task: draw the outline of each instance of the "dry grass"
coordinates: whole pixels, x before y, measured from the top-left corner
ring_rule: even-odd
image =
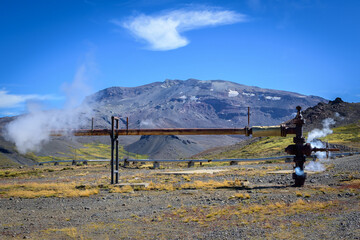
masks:
[[[299,198],[295,203],[276,202],[264,204],[250,203],[252,204],[244,204],[242,203],[237,206],[220,206],[205,208],[200,206],[189,209],[185,207],[183,207],[173,210],[169,217],[175,218],[177,217],[181,219],[181,221],[185,223],[190,222],[197,222],[200,224],[221,220],[226,221],[236,219],[254,223],[259,222],[263,223],[265,228],[272,228],[272,227],[267,220],[274,218],[272,217],[291,216],[301,214],[306,214],[315,212],[320,213],[333,206],[337,206],[337,204],[331,201],[323,202],[313,201],[315,202],[307,202]],[[243,194],[239,197],[244,198],[251,197]],[[268,224],[267,227],[264,225]]]
[[[27,178],[33,176],[38,176],[42,173],[46,171],[47,170],[33,169],[26,169],[22,170],[18,169],[8,169],[6,170],[0,170],[0,178]]]
[[[236,193],[236,194],[230,197],[229,199],[237,198],[238,199],[250,199],[251,197],[248,193],[242,194],[244,193]]]
[[[340,187],[343,189],[358,189],[356,190],[360,189],[360,179],[352,179],[348,181],[344,181],[343,183],[344,185]]]
[[[177,181],[171,181],[167,180],[166,182],[158,183],[150,182],[149,186],[144,190],[160,190],[171,191],[183,189],[201,189],[208,190],[220,188],[230,188],[234,187],[241,188],[245,187],[248,183],[238,180],[230,181],[226,180],[222,181],[213,181],[215,180],[204,181],[196,180],[192,182],[187,182],[182,184],[178,184]]]
[[[110,191],[108,192],[113,193],[127,193],[134,192],[134,191],[133,187],[132,187],[128,185],[126,186],[119,187],[117,186],[112,186],[108,187],[110,188]]]
[[[77,186],[75,182],[65,183],[46,183],[29,182],[22,184],[0,184],[1,194],[0,192],[0,197],[15,197],[26,198],[49,197],[87,197],[91,195],[98,194],[100,190],[96,187],[86,187],[80,186],[82,187]]]

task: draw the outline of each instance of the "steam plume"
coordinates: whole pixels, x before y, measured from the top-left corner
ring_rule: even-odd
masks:
[[[333,132],[330,128],[331,125],[335,124],[335,123],[334,119],[330,118],[325,118],[322,123],[323,127],[320,131],[320,129],[313,129],[308,135],[307,142],[310,143],[312,148],[316,147],[317,148],[325,148],[325,146],[318,138],[324,137],[328,135],[333,133]],[[304,167],[308,170],[316,172],[320,172],[325,170],[324,166],[321,162],[317,162],[311,161]],[[316,152],[316,156],[322,161],[326,160],[326,153],[324,152]]]
[[[4,134],[7,140],[15,143],[17,149],[22,155],[29,151],[39,151],[42,145],[50,140],[50,130],[54,131],[62,129],[70,129],[79,128],[85,125],[84,120],[88,123],[87,119],[92,117],[92,113],[91,108],[84,103],[80,104],[81,99],[78,97],[82,94],[89,94],[86,82],[87,82],[88,64],[84,64],[79,67],[72,83],[68,85],[64,85],[67,95],[66,108],[61,110],[42,110],[40,105],[35,103],[28,103],[28,114],[19,117],[7,125],[4,130]]]

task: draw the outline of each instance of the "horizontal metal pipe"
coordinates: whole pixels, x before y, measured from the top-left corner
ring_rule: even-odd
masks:
[[[246,135],[246,128],[170,128],[166,129],[115,129],[115,134],[120,135]],[[71,130],[66,132],[70,133],[76,136],[83,136],[98,135],[96,136],[105,135],[111,135],[111,129],[84,129],[82,130]],[[53,136],[60,136],[65,132],[61,131],[55,131],[50,134]]]
[[[280,126],[256,126],[252,127],[252,136],[255,137],[272,136],[284,136],[284,133],[286,137],[286,133],[281,129],[284,129]]]
[[[311,150],[314,152],[323,152],[330,151],[328,152],[340,151],[340,149],[334,148],[316,148],[316,147]]]
[[[131,162],[219,162],[240,161],[263,161],[275,159],[293,158],[295,156],[291,155],[287,155],[286,156],[270,157],[264,158],[260,158],[238,159],[216,159],[210,160],[212,159],[181,159],[183,160],[177,159],[159,160],[153,159],[126,159],[126,161]],[[62,163],[71,162],[75,161],[76,162],[108,162],[111,160],[109,159],[95,159],[87,160],[83,159],[85,160],[64,160],[52,161],[40,162],[37,164],[44,164],[57,162]],[[331,155],[333,156],[348,155],[355,155],[360,154],[360,152],[345,152],[341,153],[337,153]],[[307,157],[308,158],[312,158],[316,157],[316,155],[312,155]],[[119,159],[122,163],[125,159]]]
[[[127,129],[129,130],[123,129],[118,130],[115,132],[119,135],[245,135],[246,131],[245,128],[190,128],[172,128],[170,129]]]
[[[282,126],[264,126],[266,127],[240,128],[175,128],[153,129],[114,129],[116,135],[248,135],[252,135],[253,137],[268,136],[285,136],[289,134],[294,134],[294,128],[286,128]],[[71,134],[77,136],[92,136],[111,135],[112,132],[111,129],[83,129],[79,130],[60,130],[51,132],[51,136],[61,136],[65,134]]]

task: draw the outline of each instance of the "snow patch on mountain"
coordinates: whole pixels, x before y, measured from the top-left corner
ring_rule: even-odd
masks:
[[[239,95],[239,92],[235,90],[233,91],[234,90],[229,90],[228,97],[235,97]]]
[[[273,96],[265,96],[265,99],[272,100],[281,100],[281,97]]]

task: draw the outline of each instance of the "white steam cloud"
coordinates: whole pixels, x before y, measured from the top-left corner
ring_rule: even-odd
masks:
[[[308,135],[308,137],[307,142],[312,144],[315,139],[319,138],[324,137],[334,132],[330,129],[331,124],[332,125],[336,123],[335,122],[334,119],[331,118],[327,118],[323,120],[322,125],[323,123],[323,127],[320,131],[320,129],[315,129],[311,131]]]
[[[90,93],[86,83],[88,79],[87,75],[89,72],[89,64],[84,64],[78,69],[76,74],[72,83],[63,87],[67,95],[67,102],[64,110],[42,110],[39,104],[33,103],[28,104],[28,114],[20,116],[6,126],[4,130],[4,135],[8,141],[14,142],[18,151],[23,154],[29,151],[39,151],[44,143],[48,142],[50,139],[50,131],[54,131],[67,129],[67,130],[79,128],[85,124],[89,125],[88,118],[92,116],[91,108],[84,103],[80,104],[81,100],[80,97]]]
[[[154,16],[150,16],[142,14],[124,22],[113,20],[110,22],[127,29],[135,36],[148,42],[151,50],[162,51],[170,50],[182,47],[188,45],[189,40],[180,34],[183,32],[209,26],[215,26],[229,24],[246,21],[246,16],[233,11],[208,9],[202,10],[186,10],[182,9],[168,12],[164,14]]]
[[[333,132],[330,128],[331,125],[335,124],[335,121],[331,118],[326,118],[328,119],[324,119],[322,123],[323,127],[320,131],[320,129],[315,129],[311,131],[308,135],[307,142],[310,143],[312,148],[316,147],[317,148],[324,148],[326,147],[318,138],[324,137],[328,135],[333,133]],[[313,161],[310,162],[305,166],[306,170],[317,172],[320,172],[325,170],[326,169],[322,163],[321,162],[322,161],[327,160],[326,157],[326,153],[324,152],[316,152],[316,156],[320,159],[320,162],[315,162]]]

